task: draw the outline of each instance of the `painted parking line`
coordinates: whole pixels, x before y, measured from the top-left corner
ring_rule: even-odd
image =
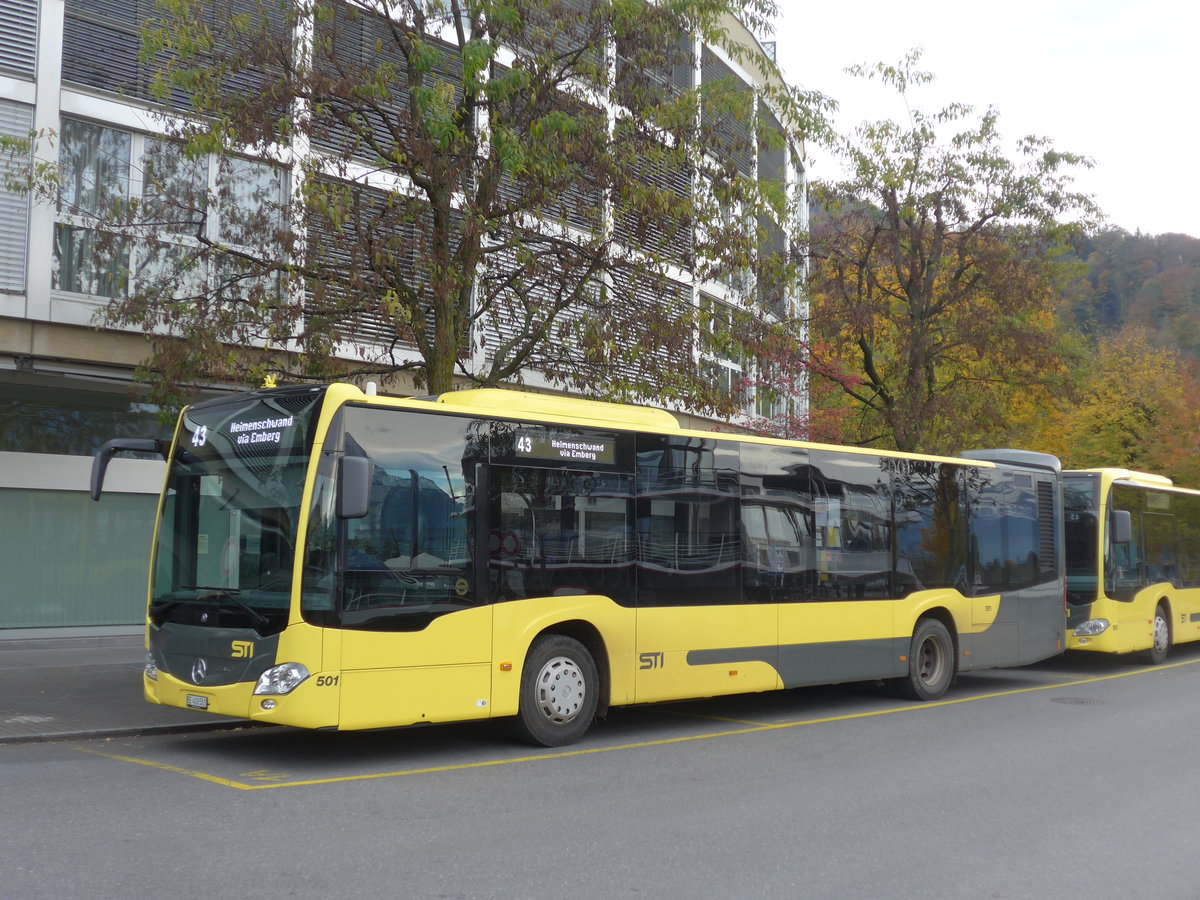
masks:
[[[1017,695],[1079,686],[1147,674],[1160,673],[1171,669],[1200,664],[1198,659],[1042,685],[996,691],[978,695],[875,710],[773,723],[748,722],[742,727],[675,737],[490,760],[333,777],[289,780],[287,773],[258,770],[239,774],[238,780],[157,761],[81,747],[76,749],[91,755],[161,770],[243,791],[256,791],[386,779],[541,762],[606,753],[634,750],[861,719],[925,710]],[[696,718],[723,722],[738,721],[692,714]]]

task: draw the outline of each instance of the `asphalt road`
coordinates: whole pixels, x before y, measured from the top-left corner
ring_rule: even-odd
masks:
[[[868,684],[616,710],[578,746],[552,751],[515,744],[499,726],[464,725],[359,734],[330,734],[259,728],[197,734],[0,746],[0,866],[4,895],[16,898],[402,897],[407,898],[545,897],[1182,898],[1200,898],[1200,765],[1200,648],[1177,648],[1166,667],[1152,668],[1115,660],[1064,658],[1030,668],[963,676],[947,703],[917,704],[892,698]]]

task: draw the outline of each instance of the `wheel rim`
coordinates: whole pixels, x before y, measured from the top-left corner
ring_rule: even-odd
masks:
[[[1165,617],[1160,613],[1156,615],[1154,625],[1154,645],[1156,652],[1161,653],[1167,651],[1169,640],[1169,628]]]
[[[938,684],[942,678],[946,664],[946,655],[940,641],[933,637],[929,637],[922,642],[918,651],[917,664],[917,675],[921,682],[928,686]]]
[[[561,655],[547,661],[536,677],[535,688],[538,711],[548,722],[561,725],[572,721],[580,712],[586,699],[586,684],[583,672],[575,660]]]

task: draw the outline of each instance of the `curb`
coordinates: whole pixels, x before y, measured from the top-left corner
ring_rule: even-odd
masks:
[[[0,745],[59,742],[153,735],[190,733],[265,727],[265,723],[258,723],[247,720],[233,720],[226,722],[135,726],[121,728],[55,732],[28,735],[0,736]]]

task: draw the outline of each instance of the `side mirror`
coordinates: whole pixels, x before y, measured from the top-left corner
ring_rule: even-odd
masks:
[[[1127,510],[1112,509],[1110,515],[1110,533],[1112,542],[1118,544],[1126,544],[1132,541],[1132,519],[1131,512]]]
[[[90,494],[93,501],[98,501],[101,496],[106,470],[113,456],[121,452],[140,452],[155,453],[166,458],[163,442],[157,439],[115,439],[107,442],[94,453],[90,484]]]
[[[373,464],[370,458],[357,456],[342,456],[338,463],[338,478],[336,512],[338,519],[351,519],[365,517],[369,510]]]

